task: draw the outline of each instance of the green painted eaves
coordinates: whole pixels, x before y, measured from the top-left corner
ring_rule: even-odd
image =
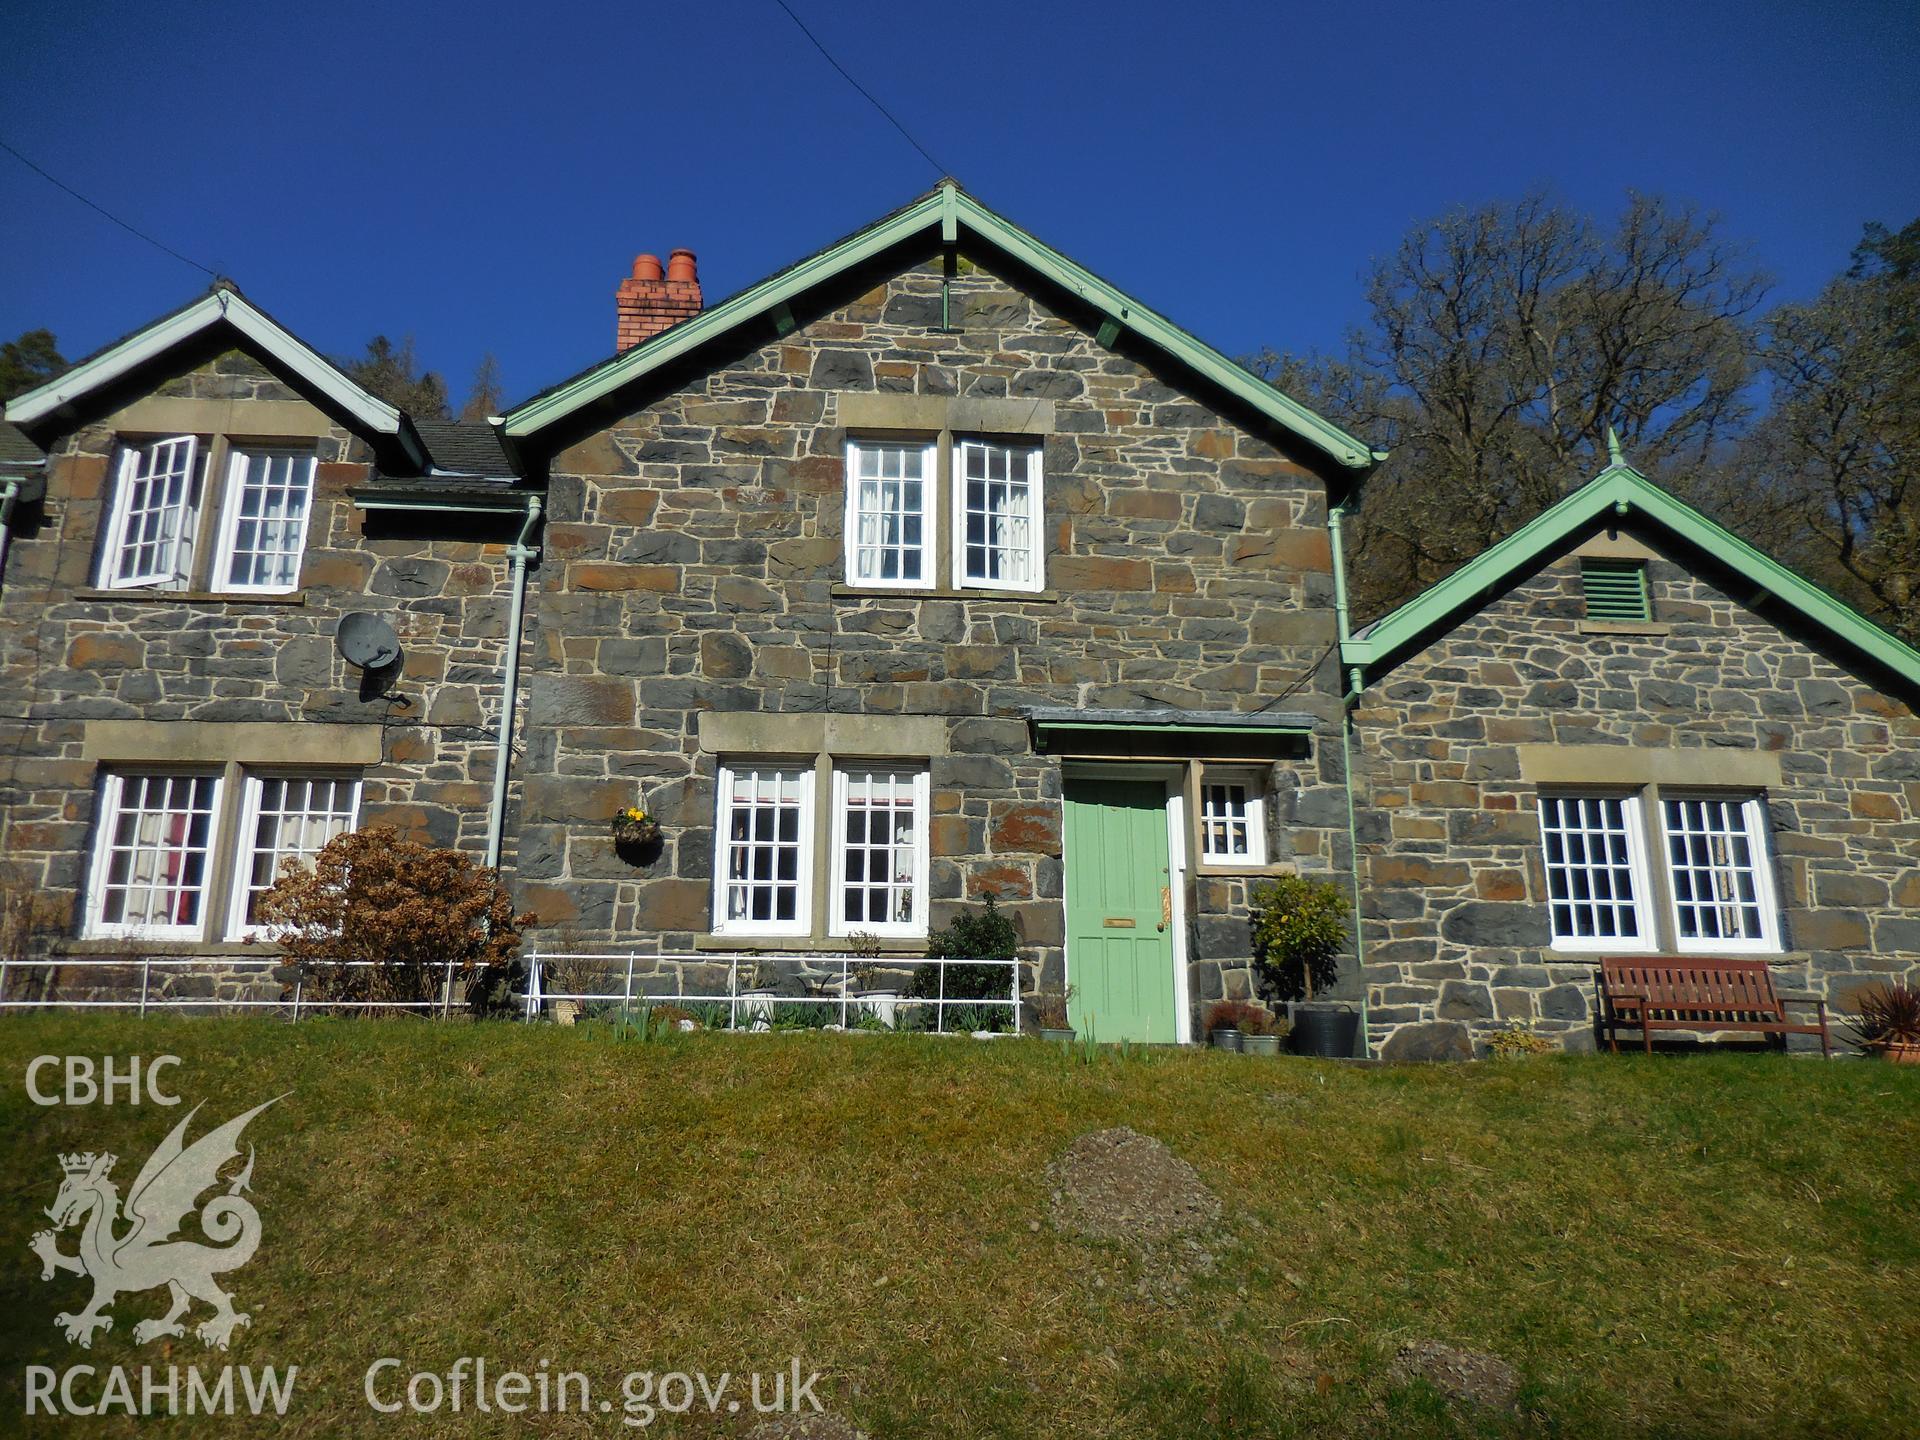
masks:
[[[938,229],[944,243],[958,243],[960,230],[1016,260],[1087,304],[1102,317],[1101,332],[1131,331],[1306,442],[1344,468],[1366,472],[1382,457],[1355,437],[1296,402],[1211,347],[994,212],[948,180],[916,202],[843,241],[508,412],[500,421],[510,443],[526,439],[709,341],[775,311],[799,295],[922,231]]]
[[[1745,578],[1774,599],[1890,673],[1920,689],[1920,654],[1821,588],[1803,578],[1657,486],[1626,464],[1613,464],[1581,488],[1420,595],[1347,640],[1340,646],[1345,666],[1359,669],[1366,683],[1379,678],[1400,659],[1532,573],[1576,539],[1607,511],[1652,522]]]

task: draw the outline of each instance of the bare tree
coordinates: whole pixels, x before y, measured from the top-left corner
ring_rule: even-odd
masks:
[[[1515,201],[1456,211],[1418,226],[1368,273],[1369,324],[1354,333],[1342,358],[1263,355],[1254,364],[1275,383],[1394,453],[1368,486],[1356,527],[1355,599],[1363,614],[1378,612],[1456,568],[1586,480],[1605,463],[1605,428],[1616,427],[1637,466],[1653,474],[1705,466],[1747,417],[1750,317],[1766,283],[1706,215],[1633,194],[1611,230],[1539,193]]]
[[[1762,332],[1759,355],[1772,384],[1772,406],[1741,452],[1738,470],[1746,482],[1747,509],[1768,508],[1786,537],[1786,559],[1910,641],[1920,641],[1920,220],[1895,234],[1871,225],[1851,269],[1808,304],[1784,306],[1770,314]]]
[[[466,422],[483,422],[493,415],[500,413],[504,393],[496,356],[490,350],[483,355],[476,369],[469,395],[460,413],[459,419]]]

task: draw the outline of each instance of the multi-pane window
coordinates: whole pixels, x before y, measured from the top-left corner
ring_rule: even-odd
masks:
[[[1779,948],[1779,933],[1765,839],[1765,804],[1758,796],[1664,792],[1644,808],[1636,794],[1542,794],[1539,805],[1554,947],[1593,951],[1641,951],[1665,947],[1699,953],[1772,951]],[[1655,905],[1647,855],[1665,853],[1668,906]]]
[[[215,774],[113,772],[104,776],[87,917],[87,931],[96,935],[159,938],[199,938],[203,928],[210,855],[215,839],[220,780]]]
[[[924,899],[927,865],[928,774],[924,769],[879,766],[835,769],[835,862],[832,933],[913,934],[925,932]]]
[[[355,828],[360,786],[359,779],[347,776],[300,776],[263,774],[248,776],[246,807],[242,818],[241,851],[228,932],[239,937],[259,927],[258,902],[291,864],[311,865],[318,852],[332,839]]]
[[[919,587],[933,583],[933,493],[936,483],[936,447],[923,442],[897,444],[853,440],[848,447],[848,511],[846,521],[849,548],[848,581],[855,585]]]
[[[124,448],[121,454],[112,507],[101,555],[99,583],[106,588],[184,587],[191,569],[194,535],[198,519],[204,452],[194,436],[178,436]]]
[[[1203,773],[1200,789],[1201,860],[1206,864],[1259,866],[1265,864],[1265,834],[1263,800],[1258,776]]]
[[[1639,801],[1632,795],[1541,795],[1539,807],[1553,941],[1556,948],[1581,950],[1646,948],[1648,936],[1641,909],[1645,886],[1639,834]]]
[[[1774,909],[1763,837],[1765,808],[1758,797],[1662,797],[1662,811],[1677,944],[1683,950],[1718,951],[1765,950],[1777,948]]]
[[[175,436],[123,446],[101,545],[98,584],[110,588],[206,589],[234,593],[283,593],[296,589],[311,505],[317,457],[311,448],[229,447],[224,437]],[[225,466],[227,478],[216,505],[205,482],[210,459]]]
[[[810,925],[810,876],[813,769],[809,766],[723,767],[720,774],[719,827],[720,864],[716,868],[716,933],[806,934]]]
[[[1042,489],[1040,449],[1035,446],[964,440],[959,443],[955,460],[955,578],[957,586],[1019,590],[1042,589],[1041,539]]]
[[[296,587],[310,504],[315,458],[311,452],[276,450],[235,451],[232,456],[229,486],[220,544],[215,563],[215,588],[240,591],[286,592]]]

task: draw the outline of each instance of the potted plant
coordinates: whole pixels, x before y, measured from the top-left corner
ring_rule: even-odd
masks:
[[[774,1002],[780,977],[776,968],[763,958],[749,962],[739,973],[738,1012],[744,1028],[755,1031],[764,1031],[771,1028]]]
[[[1241,1051],[1243,1044],[1242,1016],[1248,1008],[1244,1001],[1229,999],[1216,1002],[1208,1008],[1203,1025],[1212,1048],[1236,1052]]]
[[[628,806],[616,813],[610,823],[616,848],[623,850],[635,850],[648,848],[661,840],[661,828],[653,816],[641,806]]]
[[[1332,882],[1291,875],[1260,883],[1251,893],[1253,945],[1256,961],[1275,995],[1284,1000],[1304,1002],[1294,1006],[1292,1030],[1297,1053],[1339,1058],[1353,1055],[1357,1040],[1359,1016],[1350,1006],[1314,1003],[1314,995],[1335,981],[1350,908],[1346,895]]]
[[[878,938],[866,932],[857,932],[850,937],[849,950],[855,961],[848,972],[851,992],[858,1002],[858,1015],[871,1018],[881,1028],[891,1028],[895,1021],[900,992],[897,987],[880,983],[881,970],[878,964],[880,951]]]
[[[1860,1018],[1856,1025],[1864,1048],[1894,1063],[1920,1064],[1920,989],[1904,983],[1892,982],[1863,990],[1857,997]]]
[[[1291,1027],[1285,1017],[1276,1016],[1263,1005],[1248,1004],[1242,1007],[1240,1018],[1241,1048],[1245,1054],[1278,1055],[1280,1043]]]
[[[1050,1042],[1070,1045],[1076,1037],[1069,1020],[1068,1008],[1072,990],[1062,992],[1039,992],[1033,995],[1028,1002],[1041,1038]]]

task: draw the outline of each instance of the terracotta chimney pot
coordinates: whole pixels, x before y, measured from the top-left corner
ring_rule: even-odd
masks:
[[[651,253],[636,255],[630,276],[622,279],[617,288],[616,350],[622,352],[679,323],[698,315],[704,307],[694,251],[680,249],[672,251],[664,276],[659,258]]]

